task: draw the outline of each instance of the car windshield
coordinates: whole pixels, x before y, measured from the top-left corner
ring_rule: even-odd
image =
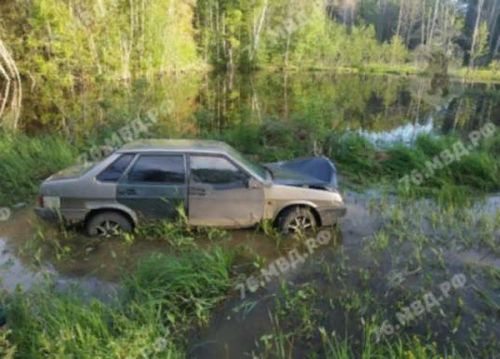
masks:
[[[236,150],[234,148],[230,147],[230,149],[229,154],[235,159],[246,167],[250,169],[251,171],[262,179],[267,179],[268,177],[268,170],[264,167],[258,164],[251,161]]]

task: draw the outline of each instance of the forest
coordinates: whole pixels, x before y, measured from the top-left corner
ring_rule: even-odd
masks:
[[[425,62],[438,52],[456,66],[497,68],[500,52],[500,1],[496,0],[283,0],[128,0],[31,0],[1,2],[0,7],[0,38],[18,65],[22,76],[33,85],[41,81],[57,81],[75,86],[103,78],[116,78],[127,79],[139,75],[195,69],[208,65],[221,69],[237,69],[245,71],[269,67],[326,68],[345,67],[361,67],[373,64],[404,64],[410,62]]]

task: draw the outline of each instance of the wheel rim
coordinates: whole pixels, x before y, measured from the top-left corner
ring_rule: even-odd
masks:
[[[307,216],[301,215],[296,217],[291,220],[287,227],[288,231],[288,232],[297,233],[305,232],[305,231],[313,229],[314,225],[314,224],[311,218]]]
[[[121,226],[117,223],[113,221],[109,220],[105,220],[107,221],[103,221],[100,225],[96,227],[97,234],[99,237],[103,237],[108,238],[112,236],[116,236],[120,234],[121,230]]]

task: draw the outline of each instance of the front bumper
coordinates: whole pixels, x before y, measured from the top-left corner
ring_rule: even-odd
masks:
[[[336,224],[338,221],[338,219],[346,215],[348,209],[344,206],[340,207],[320,209],[319,208],[318,212],[321,219],[321,225],[324,226],[330,226]]]

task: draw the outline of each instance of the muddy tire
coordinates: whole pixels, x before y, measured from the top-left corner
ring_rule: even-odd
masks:
[[[313,232],[317,228],[318,224],[316,219],[311,209],[304,207],[300,207],[296,206],[286,210],[282,213],[278,219],[278,227],[281,232],[285,234],[308,233]]]
[[[85,228],[86,232],[88,236],[95,237],[108,238],[120,235],[122,233],[131,231],[133,226],[129,219],[124,215],[117,212],[108,211],[99,213],[91,217],[87,222]]]

